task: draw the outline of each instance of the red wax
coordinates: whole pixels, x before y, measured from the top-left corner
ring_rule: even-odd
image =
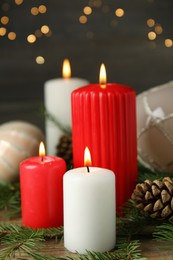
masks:
[[[72,92],[72,129],[73,155],[74,167],[83,167],[83,152],[86,146],[89,147],[92,157],[92,166],[107,168],[113,171],[116,176],[116,202],[118,211],[130,197],[137,182],[137,157],[136,122],[136,94],[134,90],[127,86],[116,84],[105,84],[106,88],[101,88],[101,84],[91,84],[81,88],[79,88]]]
[[[22,218],[22,222],[24,226],[34,228],[46,228],[62,226],[63,224],[63,176],[66,170],[66,165],[64,160],[58,157],[52,156],[45,156],[41,162],[41,157],[34,157],[24,160],[20,165],[20,180],[21,196]]]

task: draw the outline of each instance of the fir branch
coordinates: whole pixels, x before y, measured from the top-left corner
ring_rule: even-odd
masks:
[[[171,222],[167,222],[169,223],[164,223],[161,225],[160,226],[156,226],[154,233],[153,231],[153,236],[155,240],[160,241],[162,241],[173,242],[173,223]]]
[[[40,260],[45,259],[42,255],[37,252],[44,246],[44,244],[40,242],[44,242],[46,238],[62,237],[63,232],[63,228],[62,227],[58,228],[42,229],[34,230],[36,229],[25,228],[20,225],[14,224],[3,223],[1,224],[0,225],[0,232],[1,244],[3,245],[3,249],[1,249],[0,254],[0,259],[8,259],[14,255],[18,254],[19,256],[20,250],[24,252],[28,255],[34,257],[34,259],[36,259]]]
[[[63,126],[51,113],[46,110],[46,108],[44,108],[44,114],[46,118],[50,121],[55,124],[55,126],[59,128],[63,133],[64,131],[64,134],[71,135],[71,131],[70,127]]]
[[[58,227],[56,228],[42,229],[40,231],[42,230],[43,234],[44,237],[47,238],[61,238],[63,235],[63,227]]]
[[[140,248],[139,250],[140,244],[140,242],[136,240],[134,240],[129,243],[124,240],[118,243],[117,248],[115,251],[109,252],[99,252],[87,251],[87,254],[84,255],[80,254],[76,254],[76,256],[57,257],[49,256],[44,256],[44,259],[47,260],[55,260],[59,259],[64,260],[110,260],[114,259],[119,260],[136,260],[138,259],[143,260],[147,258],[142,258]]]
[[[21,208],[20,193],[20,186],[18,182],[16,183],[10,183],[0,182],[0,210],[5,210],[7,214],[8,217],[12,217],[19,216],[21,212]]]
[[[14,228],[11,233],[7,234],[1,239],[1,243],[3,247],[0,252],[0,259],[11,259],[16,253],[16,252],[20,253],[21,250],[26,253],[26,254],[38,259],[39,255],[36,251],[40,251],[40,247],[39,244],[44,241],[44,239],[40,231],[39,230],[35,230],[22,228],[16,229],[16,233]]]

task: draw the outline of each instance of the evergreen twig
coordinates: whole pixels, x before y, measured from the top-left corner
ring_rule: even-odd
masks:
[[[61,227],[59,228],[41,229],[36,230],[28,228],[25,228],[20,225],[3,223],[0,226],[0,233],[1,243],[3,247],[0,252],[0,259],[10,259],[13,255],[17,253],[19,254],[21,250],[35,259],[44,259],[42,255],[38,253],[43,246],[44,244],[40,242],[45,242],[45,238],[62,237],[63,232],[63,228]]]
[[[156,226],[154,233],[153,231],[153,236],[155,240],[160,241],[162,241],[173,242],[173,223],[171,222],[167,222],[169,223],[163,223],[162,225]]]
[[[20,187],[18,182],[16,183],[10,183],[0,182],[0,210],[5,210],[7,214],[8,217],[12,217],[19,216],[21,212],[21,208],[20,193]]]

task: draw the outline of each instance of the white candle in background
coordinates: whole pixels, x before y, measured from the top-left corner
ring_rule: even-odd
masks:
[[[64,245],[69,251],[73,252],[86,253],[86,250],[100,252],[105,252],[114,248],[116,239],[116,225],[115,202],[115,175],[111,170],[95,167],[83,167],[70,170],[66,172],[63,178],[64,200]]]
[[[60,123],[63,127],[71,129],[71,92],[77,88],[87,85],[88,81],[84,79],[76,78],[71,78],[71,70],[69,60],[65,59],[63,64],[63,68],[62,75],[63,73],[63,78],[52,79],[45,82],[44,89],[44,96],[45,108],[48,113]],[[59,128],[47,117],[46,120],[46,124],[45,129],[46,133],[46,137],[47,155],[56,155],[56,145],[58,144],[59,140],[63,133],[63,131]]]

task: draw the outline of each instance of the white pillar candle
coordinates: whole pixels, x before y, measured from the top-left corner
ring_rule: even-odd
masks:
[[[44,100],[46,111],[57,121],[65,128],[71,129],[71,92],[77,88],[87,85],[88,81],[84,79],[76,78],[70,78],[71,74],[70,64],[68,60],[64,60],[63,69],[63,78],[52,79],[45,82],[44,87]],[[47,155],[56,155],[56,147],[63,132],[56,124],[47,118],[46,119],[46,124],[45,128],[46,134],[46,139]]]
[[[115,247],[116,230],[115,225],[116,225],[115,204],[115,174],[111,171],[106,169],[94,167],[89,167],[89,173],[85,167],[70,170],[66,172],[63,178],[64,200],[64,245],[69,251],[73,252],[86,253],[86,250],[92,251],[103,252],[109,251]]]

